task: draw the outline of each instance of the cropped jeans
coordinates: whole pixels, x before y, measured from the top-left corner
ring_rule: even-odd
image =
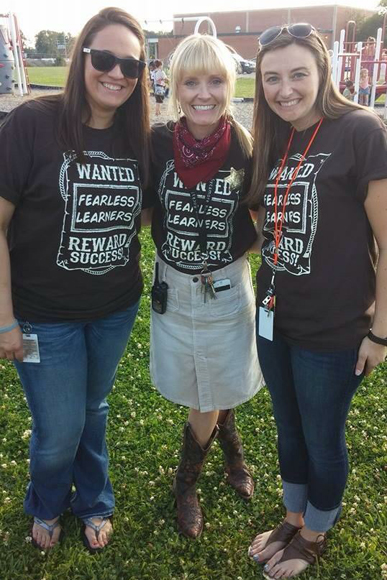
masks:
[[[76,516],[83,519],[94,516],[110,516],[114,510],[114,496],[108,473],[108,455],[105,438],[108,412],[107,396],[111,390],[119,361],[124,351],[132,329],[138,309],[139,302],[123,311],[117,312],[101,319],[83,322],[31,323],[28,332],[39,335],[40,364],[14,362],[24,389],[33,420],[30,448],[30,479],[24,504],[26,513],[44,519],[53,519],[70,507]],[[23,331],[27,321],[18,320]]]
[[[325,532],[335,524],[340,515],[342,498],[348,474],[348,457],[345,439],[345,424],[352,398],[362,379],[354,374],[358,353],[357,349],[332,352],[316,352],[291,345],[275,334],[273,342],[259,336],[257,331],[258,354],[265,381],[270,391],[278,433],[278,448],[285,507],[290,511],[304,514],[305,526],[314,531]]]

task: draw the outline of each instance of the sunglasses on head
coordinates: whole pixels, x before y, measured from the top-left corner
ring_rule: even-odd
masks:
[[[311,34],[316,32],[316,30],[311,24],[307,23],[297,23],[292,25],[284,26],[277,26],[269,28],[262,33],[259,38],[259,44],[261,48],[270,44],[275,40],[285,31],[292,36],[296,38],[308,38]]]
[[[111,53],[103,50],[92,49],[84,47],[83,52],[91,55],[91,61],[93,68],[101,72],[108,72],[114,69],[117,64],[119,64],[122,73],[125,78],[135,79],[139,78],[146,65],[144,61],[133,59],[135,58],[121,58],[117,57]]]

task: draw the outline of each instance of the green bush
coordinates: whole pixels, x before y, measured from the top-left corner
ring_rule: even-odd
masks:
[[[55,66],[58,67],[62,67],[66,66],[66,61],[64,57],[62,56],[57,56],[55,60]]]

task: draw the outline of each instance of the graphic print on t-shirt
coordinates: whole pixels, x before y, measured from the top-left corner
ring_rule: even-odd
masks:
[[[286,204],[282,235],[279,247],[278,264],[274,266],[273,256],[275,248],[273,236],[275,217],[274,211],[275,203],[275,184],[280,166],[280,160],[270,174],[264,197],[264,205],[266,209],[266,216],[263,230],[266,238],[270,240],[262,249],[262,255],[271,268],[280,271],[285,271],[296,276],[309,274],[311,270],[311,256],[313,244],[318,224],[318,193],[316,187],[316,176],[330,155],[322,153],[308,156],[300,168],[297,176],[291,187]],[[287,164],[284,168],[278,184],[278,222],[283,218],[283,204],[286,190],[294,172],[302,156],[298,154],[289,157]]]
[[[161,253],[165,261],[187,270],[196,270],[201,267],[205,259],[209,267],[225,265],[232,261],[231,249],[233,237],[233,231],[232,218],[238,206],[240,190],[243,179],[239,179],[239,187],[232,189],[229,178],[232,170],[219,170],[217,178],[212,179],[212,195],[206,206],[206,195],[211,182],[204,183],[200,182],[195,188],[198,205],[199,223],[198,227],[196,214],[189,189],[186,189],[175,171],[174,160],[169,160],[161,179],[159,189],[159,195],[161,202],[165,209],[165,215],[164,228],[166,232],[166,239],[161,248]],[[206,231],[207,253],[203,255],[200,249],[199,238],[199,228],[204,227]]]
[[[130,249],[131,241],[136,234],[135,219],[141,210],[142,192],[139,186],[138,163],[131,159],[114,159],[102,152],[86,151],[84,164],[79,162],[74,152],[63,153],[64,161],[61,167],[59,181],[60,192],[65,204],[63,225],[60,245],[57,258],[57,265],[68,270],[82,270],[88,274],[99,275],[105,274],[114,268],[126,265],[130,258]]]

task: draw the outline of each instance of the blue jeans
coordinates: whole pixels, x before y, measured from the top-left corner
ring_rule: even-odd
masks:
[[[304,513],[305,524],[311,530],[324,532],[334,525],[340,515],[342,498],[348,474],[348,457],[345,439],[345,424],[351,401],[362,379],[354,374],[358,353],[357,349],[334,352],[317,352],[290,345],[275,334],[273,342],[260,337],[257,331],[258,353],[263,374],[271,395],[278,434],[278,446],[280,469],[283,483],[285,507],[290,511]]]
[[[32,323],[30,332],[38,335],[41,363],[15,363],[21,381],[25,392],[33,420],[30,448],[30,468],[31,480],[27,490],[24,506],[27,513],[43,519],[53,519],[69,507],[78,518],[112,515],[114,508],[114,496],[108,473],[108,455],[105,438],[108,410],[107,396],[111,390],[119,361],[124,351],[138,310],[139,302],[129,308],[100,319],[86,322]],[[19,320],[20,326],[24,327],[24,321]],[[73,484],[76,490],[72,494]]]

